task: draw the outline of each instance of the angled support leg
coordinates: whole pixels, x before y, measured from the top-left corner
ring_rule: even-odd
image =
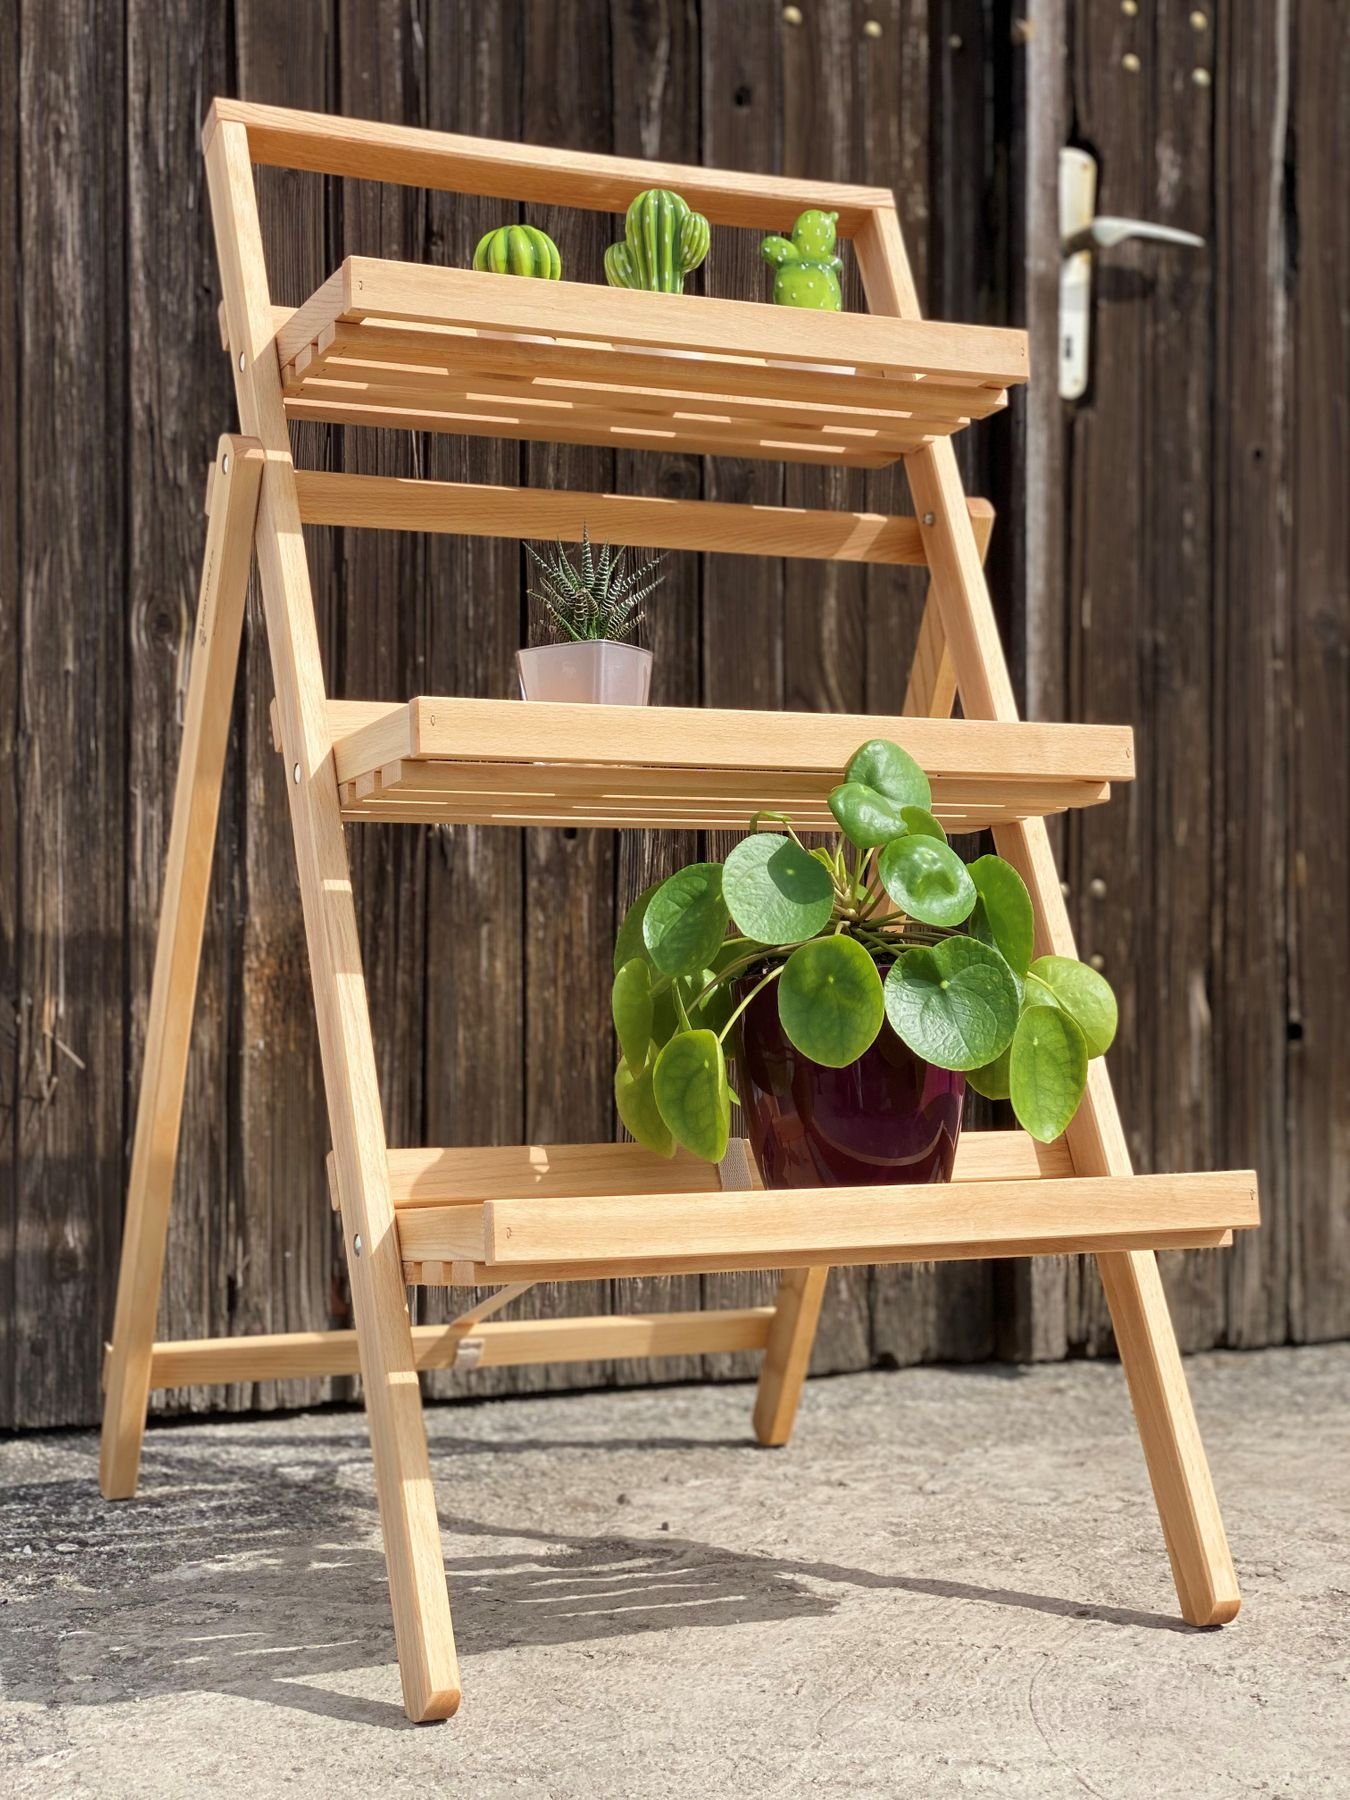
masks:
[[[283,401],[263,247],[245,126],[211,118],[204,150],[240,419],[267,450],[258,521],[258,555],[332,1141],[405,1705],[416,1721],[447,1718],[458,1706],[460,1689],[442,1553],[388,1171],[388,1156],[347,853],[340,814],[318,637]]]
[[[113,1332],[105,1364],[105,1396],[100,1462],[100,1489],[109,1500],[133,1496],[137,1483],[202,940],[263,462],[262,446],[250,438],[225,435],[219,441],[212,479],[212,492],[172,819],[132,1156]]]
[[[775,1301],[775,1316],[761,1370],[753,1417],[753,1426],[758,1442],[770,1447],[784,1446],[791,1436],[821,1312],[828,1268],[790,1270],[782,1277]],[[904,717],[949,717],[956,697],[956,677],[943,629],[938,599],[930,582],[903,706]],[[993,509],[984,501],[972,501],[968,509],[981,564],[986,555],[993,524]]]
[[[1097,1258],[1138,1425],[1183,1617],[1194,1625],[1218,1625],[1237,1615],[1241,1597],[1153,1252],[1103,1254]],[[942,439],[905,458],[933,581],[934,640],[940,632],[967,717],[1016,720],[1017,708],[951,441]],[[997,849],[1019,870],[1034,900],[1038,953],[1075,954],[1074,943],[1044,820],[1034,819],[995,829]],[[892,212],[877,211],[854,242],[872,312],[917,319],[920,310],[897,219]],[[1132,1166],[1106,1068],[1100,1061],[1090,1065],[1087,1093],[1067,1136],[1078,1175],[1129,1175]],[[927,662],[940,669],[944,660],[929,643]]]

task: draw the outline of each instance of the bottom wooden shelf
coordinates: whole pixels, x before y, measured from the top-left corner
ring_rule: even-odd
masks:
[[[1019,1131],[964,1135],[952,1183],[943,1186],[838,1188],[807,1191],[722,1191],[717,1171],[682,1155],[669,1163],[632,1145],[529,1147],[521,1149],[392,1151],[390,1169],[405,1276],[411,1284],[462,1285],[815,1266],[1221,1246],[1259,1221],[1255,1175],[1249,1171],[1108,1178],[1073,1177],[1063,1145],[1041,1146]]]

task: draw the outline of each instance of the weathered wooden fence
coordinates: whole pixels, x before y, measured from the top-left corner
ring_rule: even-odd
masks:
[[[52,1425],[96,1418],[200,552],[203,471],[233,403],[214,321],[218,293],[198,149],[199,120],[212,93],[604,151],[895,184],[929,311],[1033,327],[1040,385],[1012,416],[962,438],[973,483],[1003,511],[990,565],[1033,714],[1130,720],[1141,733],[1138,788],[1070,832],[1066,866],[1084,940],[1122,991],[1124,1031],[1111,1059],[1141,1166],[1259,1164],[1269,1224],[1240,1253],[1170,1258],[1169,1284],[1186,1345],[1278,1343],[1350,1332],[1347,1142],[1347,678],[1344,34],[1331,0],[1249,7],[1147,0],[1134,13],[1084,0],[806,0],[799,10],[760,0],[3,0],[0,115],[0,1425]],[[352,837],[392,1143],[601,1138],[613,1130],[606,966],[617,912],[690,844],[629,834],[366,828]],[[255,608],[237,714],[194,1046],[164,1308],[165,1334],[187,1336],[341,1323],[347,1298],[321,1177],[327,1141],[283,791],[267,728],[269,680]],[[677,557],[653,627],[662,702],[898,710],[920,593],[904,570]],[[331,686],[339,695],[505,694],[524,615],[519,547],[489,541],[316,533],[311,547]],[[1095,1351],[1108,1341],[1093,1279],[1057,1263],[838,1274],[817,1366]],[[308,429],[302,457],[362,470],[891,509],[904,505],[900,478],[675,458]],[[300,300],[351,250],[463,264],[501,205],[267,172],[263,210],[281,298]],[[1190,262],[1124,252],[1101,271],[1096,385],[1068,418],[1054,394],[1054,154],[1076,137],[1102,157],[1102,210],[1162,218],[1204,232],[1211,248]],[[732,1277],[533,1295],[543,1307],[674,1306],[768,1287]],[[763,296],[753,238],[721,234],[706,291]],[[536,214],[584,278],[598,278],[605,222]],[[337,1382],[169,1396],[174,1405],[272,1406],[342,1392]],[[641,1365],[473,1377],[475,1390],[651,1378]]]

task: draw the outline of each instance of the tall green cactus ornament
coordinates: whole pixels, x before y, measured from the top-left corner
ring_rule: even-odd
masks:
[[[536,227],[512,224],[500,227],[485,234],[475,250],[472,266],[475,271],[488,272],[556,280],[561,278],[562,262],[557,246],[548,235]]]
[[[839,277],[843,264],[835,253],[837,213],[810,209],[799,215],[790,238],[771,234],[761,242],[761,255],[776,268],[772,298],[776,304],[823,310],[842,311],[842,295]]]
[[[606,279],[613,287],[682,294],[684,277],[701,265],[709,252],[710,228],[707,218],[691,209],[679,195],[668,190],[652,189],[639,194],[627,209],[624,241],[610,246],[604,260]]]

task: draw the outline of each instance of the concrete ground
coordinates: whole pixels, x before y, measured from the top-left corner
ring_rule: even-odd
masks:
[[[1246,1596],[1239,1621],[1214,1633],[1181,1627],[1119,1369],[1111,1364],[881,1372],[811,1384],[792,1449],[765,1453],[748,1442],[749,1388],[630,1391],[438,1408],[427,1417],[467,1697],[451,1724],[413,1728],[402,1717],[363,1418],[338,1413],[152,1430],[139,1501],[110,1507],[97,1498],[93,1434],[46,1435],[1,1445],[0,1790],[11,1797],[457,1794],[567,1796],[1110,1796],[1347,1796],[1350,1784],[1350,1346],[1195,1358],[1188,1364]]]

